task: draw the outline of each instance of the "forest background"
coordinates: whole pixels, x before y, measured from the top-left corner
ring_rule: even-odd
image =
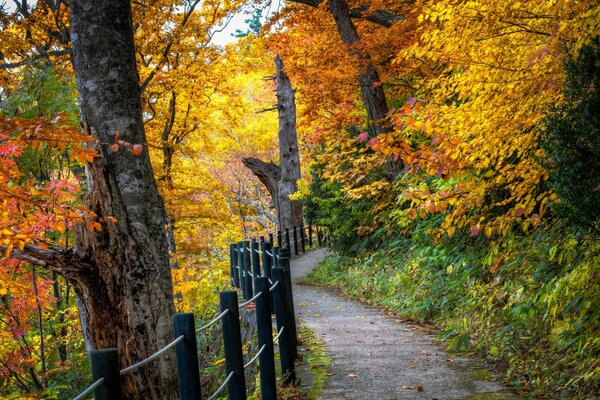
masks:
[[[305,204],[305,219],[326,229],[337,255],[327,260],[316,280],[342,286],[350,293],[385,306],[411,319],[433,321],[441,326],[443,339],[456,351],[478,351],[502,367],[507,382],[528,394],[569,398],[594,398],[600,379],[600,325],[598,280],[600,215],[599,62],[600,7],[596,1],[372,1],[369,6],[349,1],[357,40],[346,41],[329,9],[341,1],[322,2],[160,1],[133,2],[136,51],[148,141],[143,147],[117,138],[108,146],[138,154],[148,148],[159,188],[168,209],[173,235],[171,256],[176,308],[208,319],[215,311],[218,291],[227,285],[228,243],[273,230],[277,221],[267,192],[240,161],[247,156],[277,161],[277,116],[274,110],[273,56],[279,54],[297,91],[299,133],[304,177],[297,198]],[[89,370],[75,296],[68,283],[59,275],[10,256],[29,245],[71,247],[76,224],[96,232],[111,221],[98,220],[80,201],[87,187],[84,165],[97,157],[79,126],[77,96],[69,53],[69,2],[59,1],[19,2],[0,11],[0,197],[0,239],[4,257],[0,271],[0,394],[7,398],[70,398],[89,382]],[[226,46],[213,45],[211,39],[233,13],[247,11],[250,30]],[[377,79],[368,84],[385,94],[385,119],[370,122],[363,95],[365,71],[376,71]],[[274,11],[268,21],[262,16],[269,7]]]

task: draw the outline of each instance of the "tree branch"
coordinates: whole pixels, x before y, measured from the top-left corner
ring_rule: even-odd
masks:
[[[51,246],[47,249],[43,249],[35,245],[26,245],[23,250],[14,248],[9,256],[31,264],[47,268],[58,273],[65,275],[69,275],[75,272],[79,272],[83,269],[90,269],[92,265],[83,260],[70,249],[66,249],[56,246]],[[6,246],[0,246],[0,254],[6,253]]]
[[[365,12],[369,10],[370,4],[367,3],[357,8],[350,9],[349,11],[352,18],[365,19],[369,21],[382,26],[388,28],[398,22],[402,22],[406,19],[404,16],[395,14],[382,10],[376,10],[365,16]],[[318,7],[324,0],[289,0],[296,3],[303,4],[313,7]]]
[[[11,69],[21,67],[32,63],[40,59],[48,58],[52,56],[59,56],[71,54],[71,48],[67,49],[50,51],[45,51],[26,59],[17,62],[0,64],[0,69]]]

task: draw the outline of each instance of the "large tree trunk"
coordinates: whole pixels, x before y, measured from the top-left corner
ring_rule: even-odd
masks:
[[[275,59],[276,69],[276,84],[277,106],[279,121],[278,133],[280,157],[280,165],[270,162],[265,162],[252,157],[243,159],[244,165],[252,171],[266,187],[270,194],[277,212],[279,229],[283,231],[284,229],[302,225],[302,206],[299,202],[290,200],[289,196],[297,191],[297,182],[301,177],[299,150],[296,128],[296,116],[295,93],[288,76],[283,71],[283,63],[278,55]]]
[[[289,196],[297,191],[297,183],[301,175],[300,166],[299,149],[296,128],[296,115],[295,92],[287,75],[283,70],[283,63],[278,55],[275,59],[276,69],[276,83],[278,104],[279,128],[278,134],[279,142],[280,159],[279,204],[280,208],[279,219],[280,229],[289,228],[302,225],[302,206],[299,202],[290,200]]]
[[[75,254],[90,265],[86,268],[68,273],[80,301],[84,332],[89,345],[95,349],[117,347],[120,351],[122,368],[146,357],[172,340],[171,317],[174,312],[173,294],[165,226],[169,223],[163,201],[157,190],[147,148],[137,156],[122,145],[117,151],[110,150],[109,145],[115,143],[115,135],[120,134],[121,139],[133,145],[143,145],[146,141],[142,120],[139,83],[134,52],[130,3],[126,0],[72,0],[71,15],[73,59],[79,93],[82,125],[98,140],[98,151],[103,155],[88,166],[89,192],[85,200],[86,205],[101,218],[115,217],[117,221],[104,224],[101,231],[91,231],[84,226],[78,226]],[[171,351],[167,356],[135,373],[124,377],[124,399],[176,399],[176,384],[174,378],[174,355]]]
[[[361,88],[362,98],[366,108],[369,120],[374,124],[375,133],[378,134],[390,131],[390,127],[384,120],[387,115],[389,110],[387,105],[384,91],[382,86],[379,81],[378,73],[368,55],[350,47],[360,40],[358,33],[351,19],[350,11],[345,0],[329,0],[329,6],[335,21],[342,40],[350,49],[350,54],[354,56],[360,69],[359,83]]]

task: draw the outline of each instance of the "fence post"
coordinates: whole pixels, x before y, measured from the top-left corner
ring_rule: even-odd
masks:
[[[238,261],[239,261],[237,244],[231,244],[230,247],[230,260],[232,272],[231,271],[232,281],[232,285],[237,288],[241,287],[240,286],[239,273],[239,265]]]
[[[234,371],[234,375],[228,383],[228,395],[230,400],[246,400],[246,393],[243,357],[238,305],[237,292],[233,291],[224,291],[220,293],[220,307],[222,312],[228,309],[229,311],[222,319],[223,336],[226,371],[226,377],[232,371]]]
[[[273,257],[268,255],[267,252],[273,254],[273,247],[272,243],[268,242],[263,242],[261,250],[262,250],[263,272],[263,276],[268,278],[272,282],[272,275],[271,271],[273,264]],[[274,300],[272,292],[269,292],[270,301],[272,306]],[[274,313],[274,307],[271,306],[271,313]]]
[[[274,245],[274,237],[273,233],[270,233],[268,234],[269,242],[272,245]]]
[[[105,380],[94,392],[94,396],[95,400],[121,400],[122,398],[118,349],[113,348],[108,349],[94,350],[90,352],[90,358],[92,370],[92,379],[95,382],[103,376]]]
[[[258,252],[259,246],[258,242],[255,240],[253,240],[251,246],[252,266],[252,270],[254,277],[255,278],[260,276],[261,275],[260,266],[260,256]]]
[[[306,253],[305,252],[306,239],[305,228],[303,224],[301,227],[300,233],[301,249],[302,253]]]
[[[288,250],[291,249],[290,239],[290,235],[289,228],[285,228],[285,242],[283,246],[280,247],[283,248],[287,248]]]
[[[184,335],[184,340],[178,343],[175,348],[176,354],[177,373],[179,389],[180,400],[196,400],[201,398],[201,392],[199,368],[197,350],[197,344],[195,328],[194,317],[192,313],[182,313],[173,315],[173,322],[174,338]]]
[[[277,247],[282,247],[282,232],[283,231],[279,230],[277,232]]]
[[[249,300],[253,296],[252,277],[250,272],[251,270],[251,254],[250,241],[243,241],[244,251],[244,257],[245,275],[244,296],[245,300]]]
[[[242,293],[245,297],[246,290],[245,292],[245,286],[246,282],[245,275],[246,277],[244,262],[245,262],[244,253],[244,248],[243,241],[239,242],[238,242],[237,246],[238,250],[238,264],[239,268],[238,275],[239,282]]]
[[[287,297],[286,298],[286,306],[288,311],[288,315],[290,315],[290,321],[291,335],[293,347],[293,353],[294,357],[298,357],[297,348],[298,343],[297,336],[297,328],[295,315],[295,311],[291,278],[290,261],[289,254],[286,249],[280,251],[279,259],[280,257],[280,262],[279,266],[284,269],[284,276],[285,280]]]
[[[273,250],[272,255],[273,253],[273,268],[278,267],[280,267],[279,262],[279,254],[281,250],[281,248],[279,247],[274,247]]]
[[[279,344],[280,360],[283,379],[283,384],[286,385],[293,383],[295,380],[295,371],[293,345],[291,334],[290,319],[286,305],[286,299],[287,297],[284,272],[283,268],[272,268],[273,282],[280,282],[273,291],[275,298],[274,306],[275,305],[277,325],[277,330],[280,331],[283,327],[284,331],[279,338]]]
[[[313,244],[313,237],[312,239],[313,233],[313,229],[311,224],[309,224],[308,227],[308,242],[309,248],[312,248]]]
[[[298,227],[293,227],[292,229],[293,243],[293,247],[294,255],[296,255],[297,256],[299,254],[298,249],[298,240],[297,233]],[[290,257],[291,255],[292,250],[290,247]]]
[[[318,245],[320,247],[322,247],[322,239],[320,230],[318,226],[317,225],[316,230]]]
[[[272,254],[271,251],[272,251],[272,247],[271,243],[267,242],[262,242],[261,244],[262,260],[262,276],[264,276],[268,278],[271,278],[271,273],[270,273],[272,266],[272,257],[271,257],[266,253],[268,252]]]
[[[256,299],[256,312],[258,341],[259,349],[264,345],[266,346],[264,350],[259,357],[261,397],[262,400],[276,400],[276,382],[273,343],[271,314],[270,287],[268,278],[264,277],[260,277],[254,279],[255,291],[263,294]]]

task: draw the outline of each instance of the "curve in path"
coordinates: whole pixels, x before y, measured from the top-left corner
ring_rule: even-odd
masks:
[[[319,249],[293,259],[291,265],[295,305],[298,316],[325,344],[327,352],[333,363],[326,386],[319,399],[326,400],[350,399],[355,400],[440,399],[505,399],[512,398],[501,392],[504,388],[497,382],[477,379],[474,371],[478,366],[474,360],[449,356],[430,336],[415,331],[414,326],[397,322],[393,319],[382,316],[378,310],[314,287],[298,284],[326,255],[326,250]]]

